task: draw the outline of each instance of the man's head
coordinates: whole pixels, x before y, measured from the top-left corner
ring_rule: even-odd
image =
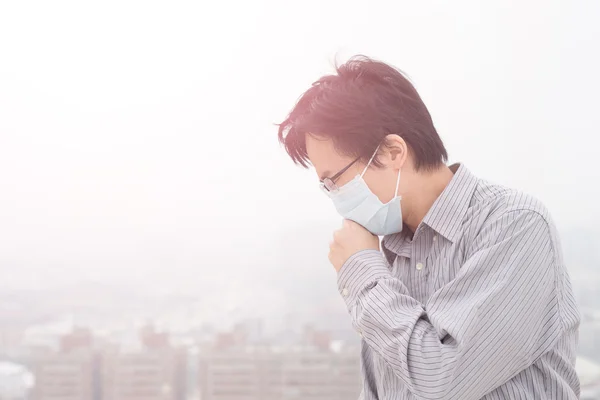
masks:
[[[378,146],[380,150],[363,177],[371,190],[384,204],[393,198],[398,171],[402,170],[401,194],[410,186],[414,175],[438,169],[447,160],[447,153],[441,140],[435,129],[429,112],[415,89],[400,71],[386,64],[364,57],[355,57],[337,68],[337,74],[322,77],[305,92],[289,115],[279,126],[279,139],[294,162],[306,167],[312,163],[321,180],[332,177],[354,161],[350,167],[337,177],[335,184],[340,187],[354,178],[366,165]]]

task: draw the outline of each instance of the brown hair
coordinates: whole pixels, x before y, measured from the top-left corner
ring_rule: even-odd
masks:
[[[305,135],[309,133],[318,137],[331,138],[336,149],[342,154],[367,160],[384,137],[390,134],[398,134],[404,139],[413,155],[416,170],[434,168],[447,161],[447,152],[434,126],[429,112],[415,89],[402,72],[384,63],[362,56],[355,56],[343,65],[336,67],[337,75],[324,76],[314,83],[300,98],[288,116],[279,126],[278,138],[294,162],[308,168],[309,161],[306,149]],[[379,165],[376,159],[374,165]]]

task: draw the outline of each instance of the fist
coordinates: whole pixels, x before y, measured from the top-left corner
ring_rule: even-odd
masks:
[[[351,256],[360,251],[370,249],[379,250],[379,238],[371,233],[359,224],[349,220],[344,220],[342,228],[335,231],[333,235],[333,239],[330,244],[329,260],[338,273],[344,264]]]

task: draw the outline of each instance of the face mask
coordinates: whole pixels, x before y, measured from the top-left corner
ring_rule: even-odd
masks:
[[[400,178],[400,170],[398,175],[395,193],[395,197],[384,205],[379,199],[369,188],[363,178],[363,176],[377,153],[379,145],[362,173],[346,184],[334,192],[329,192],[328,195],[332,200],[339,214],[344,218],[355,222],[361,225],[373,234],[378,236],[382,236],[400,232],[402,228],[401,196],[398,196],[398,190]]]

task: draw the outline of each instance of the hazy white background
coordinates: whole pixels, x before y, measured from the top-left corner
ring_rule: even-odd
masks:
[[[257,287],[268,285],[270,272],[288,270],[285,241],[303,239],[293,233],[298,227],[325,226],[324,239],[339,220],[328,200],[319,192],[315,174],[294,166],[277,142],[276,126],[315,79],[333,71],[333,64],[359,52],[393,64],[408,73],[426,102],[453,161],[463,161],[476,175],[534,193],[548,205],[560,228],[597,230],[600,174],[598,167],[600,68],[600,3],[592,0],[562,1],[266,1],[104,1],[2,1],[0,12],[0,286],[39,287],[87,280],[192,292],[212,286],[231,302],[240,302]],[[311,252],[324,255],[319,270],[326,268],[327,239]]]

